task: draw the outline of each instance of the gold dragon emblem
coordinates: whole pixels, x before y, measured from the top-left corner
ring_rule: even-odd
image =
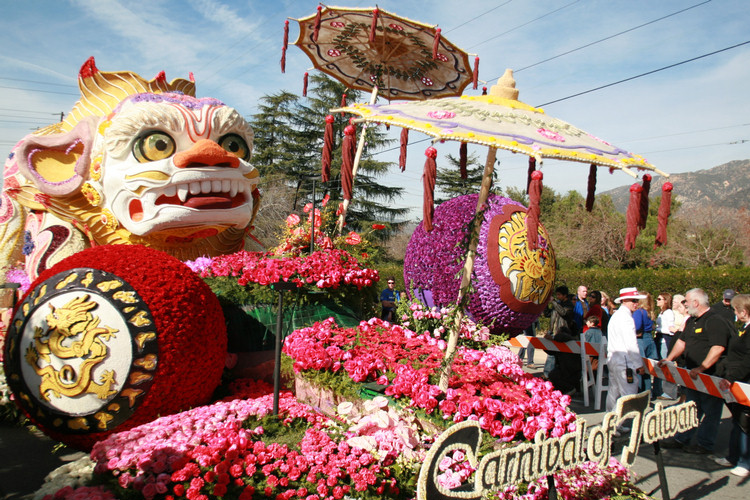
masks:
[[[90,312],[97,304],[87,293],[71,300],[59,308],[49,304],[51,310],[45,318],[48,326],[47,331],[37,326],[34,331],[33,344],[28,346],[25,355],[26,361],[40,378],[39,393],[42,399],[49,402],[52,397],[74,397],[87,393],[95,394],[98,398],[104,400],[117,392],[111,388],[115,383],[115,370],[107,370],[102,373],[98,381],[94,380],[93,371],[108,356],[108,348],[105,342],[114,336],[119,330],[106,326],[100,326],[101,319]],[[52,366],[52,356],[65,363],[59,370]],[[39,365],[40,360],[45,366]]]
[[[549,236],[543,227],[539,226],[539,235],[542,243],[537,250],[530,251],[526,243],[527,235],[525,224],[526,213],[518,211],[513,213],[509,220],[502,225],[498,233],[499,253],[498,258],[504,274],[509,280],[513,295],[519,300],[532,302],[538,304],[544,303],[551,292],[555,277],[555,258],[554,253],[549,245]]]

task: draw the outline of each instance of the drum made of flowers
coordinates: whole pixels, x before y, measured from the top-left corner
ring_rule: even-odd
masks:
[[[540,224],[538,228],[537,248],[533,250],[527,245],[526,220],[526,206],[507,198],[491,194],[483,208],[469,302],[467,310],[473,319],[489,327],[492,333],[518,333],[532,324],[545,308],[553,290],[556,268],[555,256],[546,229]],[[431,305],[445,306],[457,301],[460,282],[460,273],[463,268],[469,243],[470,225],[475,216],[478,194],[455,197],[436,207],[433,218],[433,231],[426,232],[421,222],[415,230],[408,244],[404,262],[404,278],[407,287],[411,287],[418,298],[424,298]]]
[[[43,273],[32,285],[16,309],[9,328],[5,351],[5,373],[16,402],[37,426],[56,439],[75,447],[87,449],[112,431],[121,431],[165,415],[208,402],[220,379],[226,355],[225,323],[218,301],[208,286],[183,263],[165,253],[141,246],[115,245],[94,247],[69,257]]]

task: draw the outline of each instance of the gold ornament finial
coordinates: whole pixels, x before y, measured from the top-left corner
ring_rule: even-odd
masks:
[[[497,84],[492,86],[489,93],[491,95],[514,100],[518,100],[519,92],[515,87],[515,81],[513,77],[513,69],[507,69],[501,78],[499,78]]]

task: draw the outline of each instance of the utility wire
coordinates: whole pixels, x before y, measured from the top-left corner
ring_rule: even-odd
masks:
[[[31,80],[6,77],[0,77],[0,80],[5,80],[22,82],[39,84],[46,85],[66,87],[73,88],[77,88],[76,85],[67,84],[63,84],[47,82]]]
[[[487,39],[469,48],[471,49],[484,44],[490,41],[505,35],[539,20],[564,9],[579,2],[581,0],[576,0],[572,2],[561,7],[529,21],[504,32]]]
[[[623,141],[621,142],[625,143],[629,143],[646,141],[659,139],[663,138],[683,135],[687,135],[712,131],[729,129],[734,128],[741,127],[750,126],[750,123],[740,124],[727,126],[710,128],[698,130],[687,131],[664,135],[658,136],[635,139]]]
[[[573,98],[629,81],[645,76],[688,63],[729,50],[745,45],[750,44],[750,39],[748,41],[695,57],[666,66],[637,75],[581,92],[575,94],[551,101],[537,105],[536,107],[541,107]]]
[[[23,112],[21,113],[33,113],[47,115],[56,115],[60,113],[51,113],[43,111],[38,111],[19,109],[4,108],[0,108],[0,111]]]
[[[514,70],[514,73],[518,73],[522,71],[550,61],[594,45],[611,39],[649,25],[676,15],[700,6],[710,2],[712,0],[707,0],[702,2],[664,16],[606,37],[556,55],[530,65]],[[497,77],[488,81],[491,81],[501,77]]]
[[[4,120],[0,119],[0,123],[15,123],[34,124],[39,124],[41,120],[35,120],[32,118],[27,119],[29,120]]]
[[[61,92],[48,90],[34,89],[22,88],[18,87],[0,86],[0,88],[26,91],[37,92],[57,94],[63,95],[80,96],[80,94],[76,93]]]
[[[459,25],[452,28],[443,32],[445,34],[449,33],[465,25],[470,23],[499,8],[510,3],[513,0],[507,0],[507,1],[492,8]]]
[[[720,146],[742,144],[750,142],[750,139],[744,139],[735,141],[708,144],[691,146],[669,149],[659,150],[642,153],[645,154],[652,154],[666,152],[687,150],[688,149],[695,149],[707,147]]]

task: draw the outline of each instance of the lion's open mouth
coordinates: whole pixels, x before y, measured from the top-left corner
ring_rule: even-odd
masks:
[[[251,194],[239,180],[205,180],[167,186],[164,191],[154,202],[155,206],[164,205],[174,205],[203,210],[223,210],[235,208],[247,203],[251,199]],[[129,207],[130,218],[137,222],[144,218],[143,205],[140,200],[131,200]]]
[[[184,206],[189,208],[202,209],[228,209],[237,207],[245,203],[245,198],[244,194],[237,194],[233,197],[229,197],[226,193],[208,193],[210,194],[188,195],[184,201],[177,196],[169,197],[163,195],[156,199],[156,205],[170,204]]]

